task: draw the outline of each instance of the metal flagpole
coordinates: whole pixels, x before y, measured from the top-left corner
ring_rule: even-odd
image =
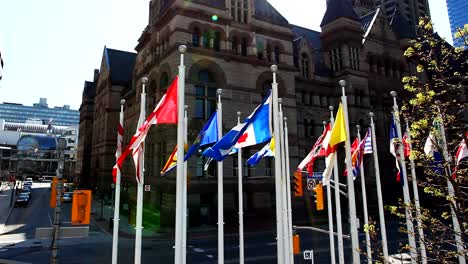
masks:
[[[289,247],[290,263],[293,264],[294,262],[293,246],[293,242],[292,233],[293,235],[292,226],[292,216],[291,193],[290,172],[289,151],[289,147],[288,132],[287,117],[284,117],[284,134],[285,132],[284,140],[285,150],[286,172],[286,191],[288,210],[288,243]]]
[[[224,210],[223,177],[223,163],[221,160],[218,164],[217,172],[218,176],[218,264],[224,264]],[[222,89],[217,89],[218,111],[218,121],[217,125],[218,133],[218,142],[222,137],[222,104],[221,99]]]
[[[244,263],[244,236],[243,215],[243,179],[242,168],[243,170],[242,163],[242,150],[240,147],[238,150],[238,202],[239,210],[238,214],[239,218],[239,263],[242,264]],[[238,126],[241,122],[240,119],[241,111],[237,112],[238,122]]]
[[[278,100],[278,84],[276,79],[276,75],[279,68],[275,65],[271,65],[270,69],[273,75],[272,90],[273,116],[273,135],[275,142],[275,194],[276,212],[277,252],[277,263],[282,264],[286,263],[285,259],[284,250],[283,230],[282,207],[282,199],[281,168],[281,154],[280,147],[276,148],[276,146],[281,146],[279,117]]]
[[[179,46],[180,58],[180,64],[178,68],[179,71],[178,76],[178,100],[177,104],[178,109],[177,144],[177,158],[176,191],[176,215],[175,219],[176,223],[175,230],[175,259],[174,263],[179,264],[183,263],[183,239],[184,225],[183,220],[184,216],[184,212],[183,208],[184,204],[183,200],[184,196],[183,192],[184,188],[184,155],[184,118],[185,96],[185,75],[184,54],[187,49],[185,45]]]
[[[119,219],[120,199],[121,177],[121,173],[120,168],[117,168],[115,191],[114,217],[113,222],[114,220],[113,231],[113,235],[112,258],[112,264],[116,264],[117,263],[118,251],[118,246],[119,224]],[[119,120],[121,126],[123,127],[123,122],[124,116],[123,107],[125,103],[126,102],[123,98],[120,102],[121,106]],[[118,143],[116,144],[121,144],[120,140],[120,135],[118,135]],[[119,157],[120,155],[122,153],[119,153]]]
[[[287,200],[286,193],[286,183],[285,179],[286,171],[285,155],[284,128],[283,116],[282,103],[282,98],[278,98],[279,110],[279,115],[280,135],[281,141],[278,145],[281,152],[281,157],[285,157],[281,159],[281,176],[282,186],[281,190],[282,202],[282,207],[283,229],[284,251],[285,263],[289,263],[290,259],[290,247],[289,249],[290,244],[288,241],[289,234],[288,210]],[[276,141],[275,144],[276,146]]]
[[[333,173],[334,171],[334,190],[336,209],[337,232],[338,234],[337,241],[338,239],[338,250],[339,262],[340,264],[344,264],[344,256],[343,233],[342,228],[341,209],[340,188],[337,159],[335,159],[334,164]],[[333,110],[334,110],[333,106],[329,106],[330,114],[330,122],[332,127],[334,124],[334,115]]]
[[[461,237],[461,231],[459,222],[454,209],[454,205],[451,203],[451,212],[453,225],[455,233],[455,237],[457,248],[459,254],[458,258],[460,264],[466,264],[464,244]],[[445,162],[450,162],[450,157],[448,153],[446,136],[445,134],[445,130],[441,113],[440,107],[436,107],[438,108],[438,114],[440,121],[439,130],[440,136],[441,134],[442,146],[443,154]],[[448,192],[450,197],[454,197],[455,195],[454,188],[452,184],[448,178],[447,181]],[[445,166],[449,176],[449,178],[452,174],[451,170],[449,166]]]
[[[378,152],[376,140],[375,126],[373,117],[375,113],[371,112],[369,114],[371,122],[371,135],[375,170],[378,200],[379,212],[379,217],[381,233],[382,241],[382,247],[385,264],[388,262],[388,249],[386,231],[385,217],[384,214],[383,197],[381,187],[380,174],[378,156]]]
[[[187,183],[188,185],[187,178],[187,161],[184,161],[184,171],[183,178],[184,176],[183,183],[184,181],[183,188],[183,209],[182,207],[183,213],[183,226],[182,231],[183,229],[182,236],[182,263],[186,264],[186,255],[187,233],[187,222],[188,218],[187,209],[187,187],[188,189]],[[188,118],[187,113],[188,105],[185,105],[184,110],[184,153],[185,151],[185,145],[187,144],[188,140],[187,130],[188,128]]]
[[[142,230],[143,200],[144,171],[144,154],[145,156],[144,141],[140,147],[143,148],[139,154],[139,159],[142,159],[140,171],[140,175],[139,180],[137,184],[137,206],[136,219],[135,248],[135,255],[134,264],[141,264],[141,258],[142,236]],[[140,115],[137,127],[137,130],[143,123],[146,116],[146,95],[145,86],[148,81],[148,77],[142,77],[142,88],[140,104]]]
[[[355,199],[354,182],[353,177],[347,177],[349,213],[350,227],[350,231],[352,246],[352,255],[353,263],[360,263],[359,248],[359,244],[357,227],[356,206]],[[349,123],[347,103],[347,99],[345,91],[346,81],[342,79],[339,83],[342,89],[342,95],[341,99],[342,103],[345,122],[346,138],[345,145],[346,163],[346,167],[348,172],[352,172],[351,149],[350,142]]]
[[[410,250],[411,258],[411,263],[416,264],[418,255],[417,256],[415,237],[414,228],[412,220],[412,215],[410,207],[411,202],[410,197],[408,183],[407,173],[404,154],[403,150],[402,139],[401,126],[400,122],[399,111],[396,99],[397,94],[395,91],[391,91],[391,95],[393,98],[394,106],[393,104],[394,121],[396,128],[400,144],[398,146],[398,160],[400,164],[401,168],[401,179],[403,182],[403,193],[404,197],[405,209],[406,222],[408,234]]]
[[[419,244],[421,252],[422,264],[426,264],[427,262],[426,248],[424,242],[424,233],[422,225],[419,198],[417,183],[417,177],[416,175],[414,159],[410,153],[409,159],[411,168],[412,182],[416,213],[419,238]],[[409,120],[405,119],[406,123],[406,130],[410,152],[412,151],[412,145],[410,131],[408,121]]]
[[[326,185],[327,189],[327,199],[328,219],[329,231],[330,251],[330,257],[331,263],[336,263],[335,254],[334,232],[333,223],[333,209],[331,193],[331,181],[330,183]],[[327,123],[326,121],[323,121],[324,131],[325,131]]]
[[[367,227],[369,223],[368,215],[367,202],[366,188],[365,181],[365,174],[363,164],[363,159],[362,157],[362,161],[360,164],[361,186],[362,196],[363,200],[363,204],[364,222]],[[370,234],[368,230],[366,233],[365,231],[366,241],[366,250],[368,262],[370,264],[372,264],[372,254],[371,245]],[[357,130],[357,133],[359,144],[361,143],[360,126],[358,125],[356,126]],[[364,155],[363,150],[361,154],[362,155]]]

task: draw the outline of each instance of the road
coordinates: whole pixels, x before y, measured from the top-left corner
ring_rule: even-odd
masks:
[[[0,259],[6,259],[34,263],[50,263],[50,240],[34,240],[35,228],[40,227],[51,227],[53,220],[53,210],[48,207],[50,193],[48,189],[49,184],[34,183],[32,201],[27,208],[15,208],[6,224],[5,233],[0,236]],[[110,234],[99,228],[93,220],[90,226],[89,236],[85,238],[61,239],[59,245],[59,258],[61,263],[80,264],[111,263],[111,256],[112,238]],[[275,234],[270,231],[245,234],[245,263],[268,264],[276,262],[276,247]],[[217,242],[215,229],[207,238],[188,239],[187,263],[217,263]],[[142,247],[142,263],[173,263],[174,255],[173,240],[167,239],[144,239]],[[328,235],[309,231],[301,231],[301,250],[314,249],[315,263],[330,263]],[[238,263],[238,235],[226,235],[225,240],[225,263]],[[120,238],[119,243],[119,263],[133,263],[134,249],[134,239]],[[65,204],[63,212],[64,225],[69,225],[70,217],[70,204]],[[393,240],[391,252],[396,252],[398,242],[401,236],[397,235],[389,235],[390,239]],[[296,256],[295,263],[312,263],[302,259],[302,256]],[[348,239],[345,246],[347,248],[346,253],[350,253]],[[346,254],[346,263],[350,263],[350,255]],[[397,229],[396,223],[393,228],[389,224],[389,230]],[[359,240],[364,240],[363,233]]]

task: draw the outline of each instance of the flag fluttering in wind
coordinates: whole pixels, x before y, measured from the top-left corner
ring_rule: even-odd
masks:
[[[178,81],[178,77],[176,77],[167,90],[155,108],[152,112],[140,126],[135,134],[131,139],[129,144],[122,153],[120,157],[117,162],[117,166],[121,167],[126,157],[132,152],[134,158],[135,166],[138,169],[141,163],[142,156],[137,154],[140,153],[143,147],[143,143],[146,137],[151,126],[157,124],[173,124],[177,123],[177,99]],[[139,181],[139,177],[137,173],[137,181]]]
[[[345,142],[347,138],[343,110],[341,103],[340,103],[332,130],[331,130],[329,138],[326,136],[323,143],[323,150],[326,157],[326,167],[323,173],[322,180],[324,185],[328,184],[334,164],[336,157],[336,148],[339,143]]]
[[[465,138],[463,138],[459,144],[457,148],[456,157],[456,165],[454,171],[452,175],[453,179],[456,179],[457,173],[458,168],[464,158],[468,157],[468,150]],[[468,135],[468,131],[465,135],[466,138]]]
[[[437,140],[433,133],[431,132],[426,140],[424,147],[424,152],[428,157],[432,159],[429,163],[431,168],[432,166],[432,170],[435,174],[440,175],[444,174],[444,171],[442,157],[441,153],[438,151],[437,146]]]
[[[364,154],[368,154],[372,153],[371,132],[369,128],[364,138],[359,142],[357,137],[355,140],[352,144],[351,146],[352,160],[352,165],[354,180],[360,173],[360,167],[363,161]],[[344,175],[347,175],[347,171],[345,169]]]
[[[407,132],[405,132],[402,139],[403,141],[403,145],[404,155],[405,157],[409,157],[411,153],[410,145],[409,145]]]
[[[372,133],[371,128],[368,128],[368,130],[365,136],[364,141],[364,154],[371,154],[373,153],[372,144]]]
[[[328,139],[330,138],[331,126],[331,124],[327,124],[324,131],[320,137],[317,140],[308,154],[301,162],[297,167],[298,171],[302,171],[303,170],[305,166],[307,166],[307,170],[310,176],[313,172],[313,166],[315,161],[317,157],[321,156],[325,156],[325,151],[322,150],[324,149],[323,144],[328,134]],[[329,140],[325,143],[328,145]]]
[[[204,126],[190,148],[186,153],[184,157],[184,161],[187,161],[193,154],[197,152],[199,148],[209,144],[211,144],[217,141],[217,112],[214,112],[208,121]],[[161,176],[163,176],[169,172],[176,167],[177,163],[177,145],[169,157],[165,165],[161,171]]]
[[[398,152],[398,148],[401,143],[399,140],[398,134],[396,128],[394,120],[394,116],[392,119],[390,130],[390,153],[395,157],[396,167],[397,169],[396,180],[402,184],[403,184],[403,182],[401,178],[401,168],[399,162],[400,156]]]
[[[258,164],[261,160],[262,158],[267,157],[274,157],[275,149],[275,145],[274,138],[272,137],[269,143],[264,146],[261,150],[251,156],[246,162],[249,166],[254,166]]]
[[[239,148],[265,142],[271,138],[270,114],[271,98],[271,93],[270,96],[266,97],[260,106],[257,107],[252,114],[243,121],[243,123],[237,125],[227,133],[213,146],[208,148],[203,152],[202,156],[212,158],[217,161],[222,161],[231,153],[235,146]]]
[[[116,153],[115,154],[116,160],[118,160],[122,153],[122,149],[123,141],[124,130],[122,125],[119,121],[118,128],[118,136]],[[115,164],[112,171],[113,181],[113,183],[116,183],[117,171],[117,170],[121,170],[121,167],[118,166],[118,164]]]

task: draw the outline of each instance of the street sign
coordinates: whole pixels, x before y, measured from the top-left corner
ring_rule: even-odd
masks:
[[[304,259],[307,260],[311,260],[311,263],[313,264],[314,262],[313,250],[305,250],[303,253]]]
[[[147,192],[151,191],[151,185],[144,185],[144,191]]]
[[[310,191],[312,191],[314,188],[316,184],[315,183],[315,179],[309,178],[307,180],[307,189]]]

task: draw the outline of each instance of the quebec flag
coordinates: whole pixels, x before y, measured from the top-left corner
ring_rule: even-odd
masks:
[[[210,157],[217,161],[223,161],[230,153],[235,151],[234,148],[241,148],[258,144],[270,140],[271,136],[271,124],[270,120],[271,96],[271,91],[270,95],[263,100],[262,104],[255,109],[254,112],[241,123],[233,128],[226,134],[213,146],[208,148],[203,152],[202,156],[206,157]]]

